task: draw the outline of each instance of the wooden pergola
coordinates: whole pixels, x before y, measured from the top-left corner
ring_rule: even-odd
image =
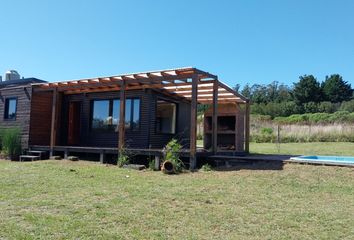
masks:
[[[118,151],[123,148],[125,136],[125,126],[124,122],[125,116],[125,111],[126,91],[142,89],[153,89],[169,96],[191,103],[190,138],[190,166],[193,170],[196,165],[197,104],[209,104],[213,106],[213,118],[212,127],[213,135],[212,146],[213,152],[217,152],[217,104],[230,103],[246,104],[246,116],[245,127],[246,131],[245,142],[245,151],[248,152],[249,138],[249,100],[236,92],[225,84],[220,81],[217,76],[193,67],[182,68],[154,71],[125,74],[115,76],[103,77],[48,83],[40,84],[36,84],[36,90],[42,91],[53,91],[52,125],[51,128],[51,148],[55,147],[56,131],[55,123],[57,112],[57,103],[58,93],[62,93],[66,95],[84,93],[112,91],[120,91],[120,113]]]

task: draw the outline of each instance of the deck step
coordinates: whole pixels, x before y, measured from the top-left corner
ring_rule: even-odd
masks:
[[[79,158],[76,156],[69,156],[68,155],[67,160],[74,161],[79,161]]]
[[[41,151],[29,150],[28,152],[27,150],[27,155],[37,156],[41,159],[39,160],[45,159],[43,158],[47,155],[47,151]]]
[[[40,157],[39,156],[27,155],[21,155],[20,158],[20,162],[23,162],[25,160],[35,161],[36,160],[40,160]]]

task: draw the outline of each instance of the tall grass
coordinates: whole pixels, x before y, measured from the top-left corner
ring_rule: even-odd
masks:
[[[256,142],[280,142],[284,143],[293,142],[354,142],[354,124],[346,123],[338,123],[326,124],[322,123],[312,124],[279,124],[275,122],[271,121],[252,121],[251,128],[251,141]]]
[[[16,128],[11,128],[9,129],[5,129],[1,130],[0,135],[2,150],[4,153],[10,157],[10,159],[15,159],[20,155],[22,150],[21,145],[21,133],[20,129]]]

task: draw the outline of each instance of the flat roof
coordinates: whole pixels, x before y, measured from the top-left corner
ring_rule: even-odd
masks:
[[[7,80],[0,82],[0,88],[4,88],[9,87],[18,86],[30,84],[37,83],[46,83],[46,81],[35,78],[22,78],[24,79],[8,80]]]

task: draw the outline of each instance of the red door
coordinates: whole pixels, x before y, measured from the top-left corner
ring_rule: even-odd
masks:
[[[68,126],[68,145],[79,145],[80,141],[80,120],[81,106],[81,102],[70,102],[69,105],[69,112],[68,121],[69,119]]]

